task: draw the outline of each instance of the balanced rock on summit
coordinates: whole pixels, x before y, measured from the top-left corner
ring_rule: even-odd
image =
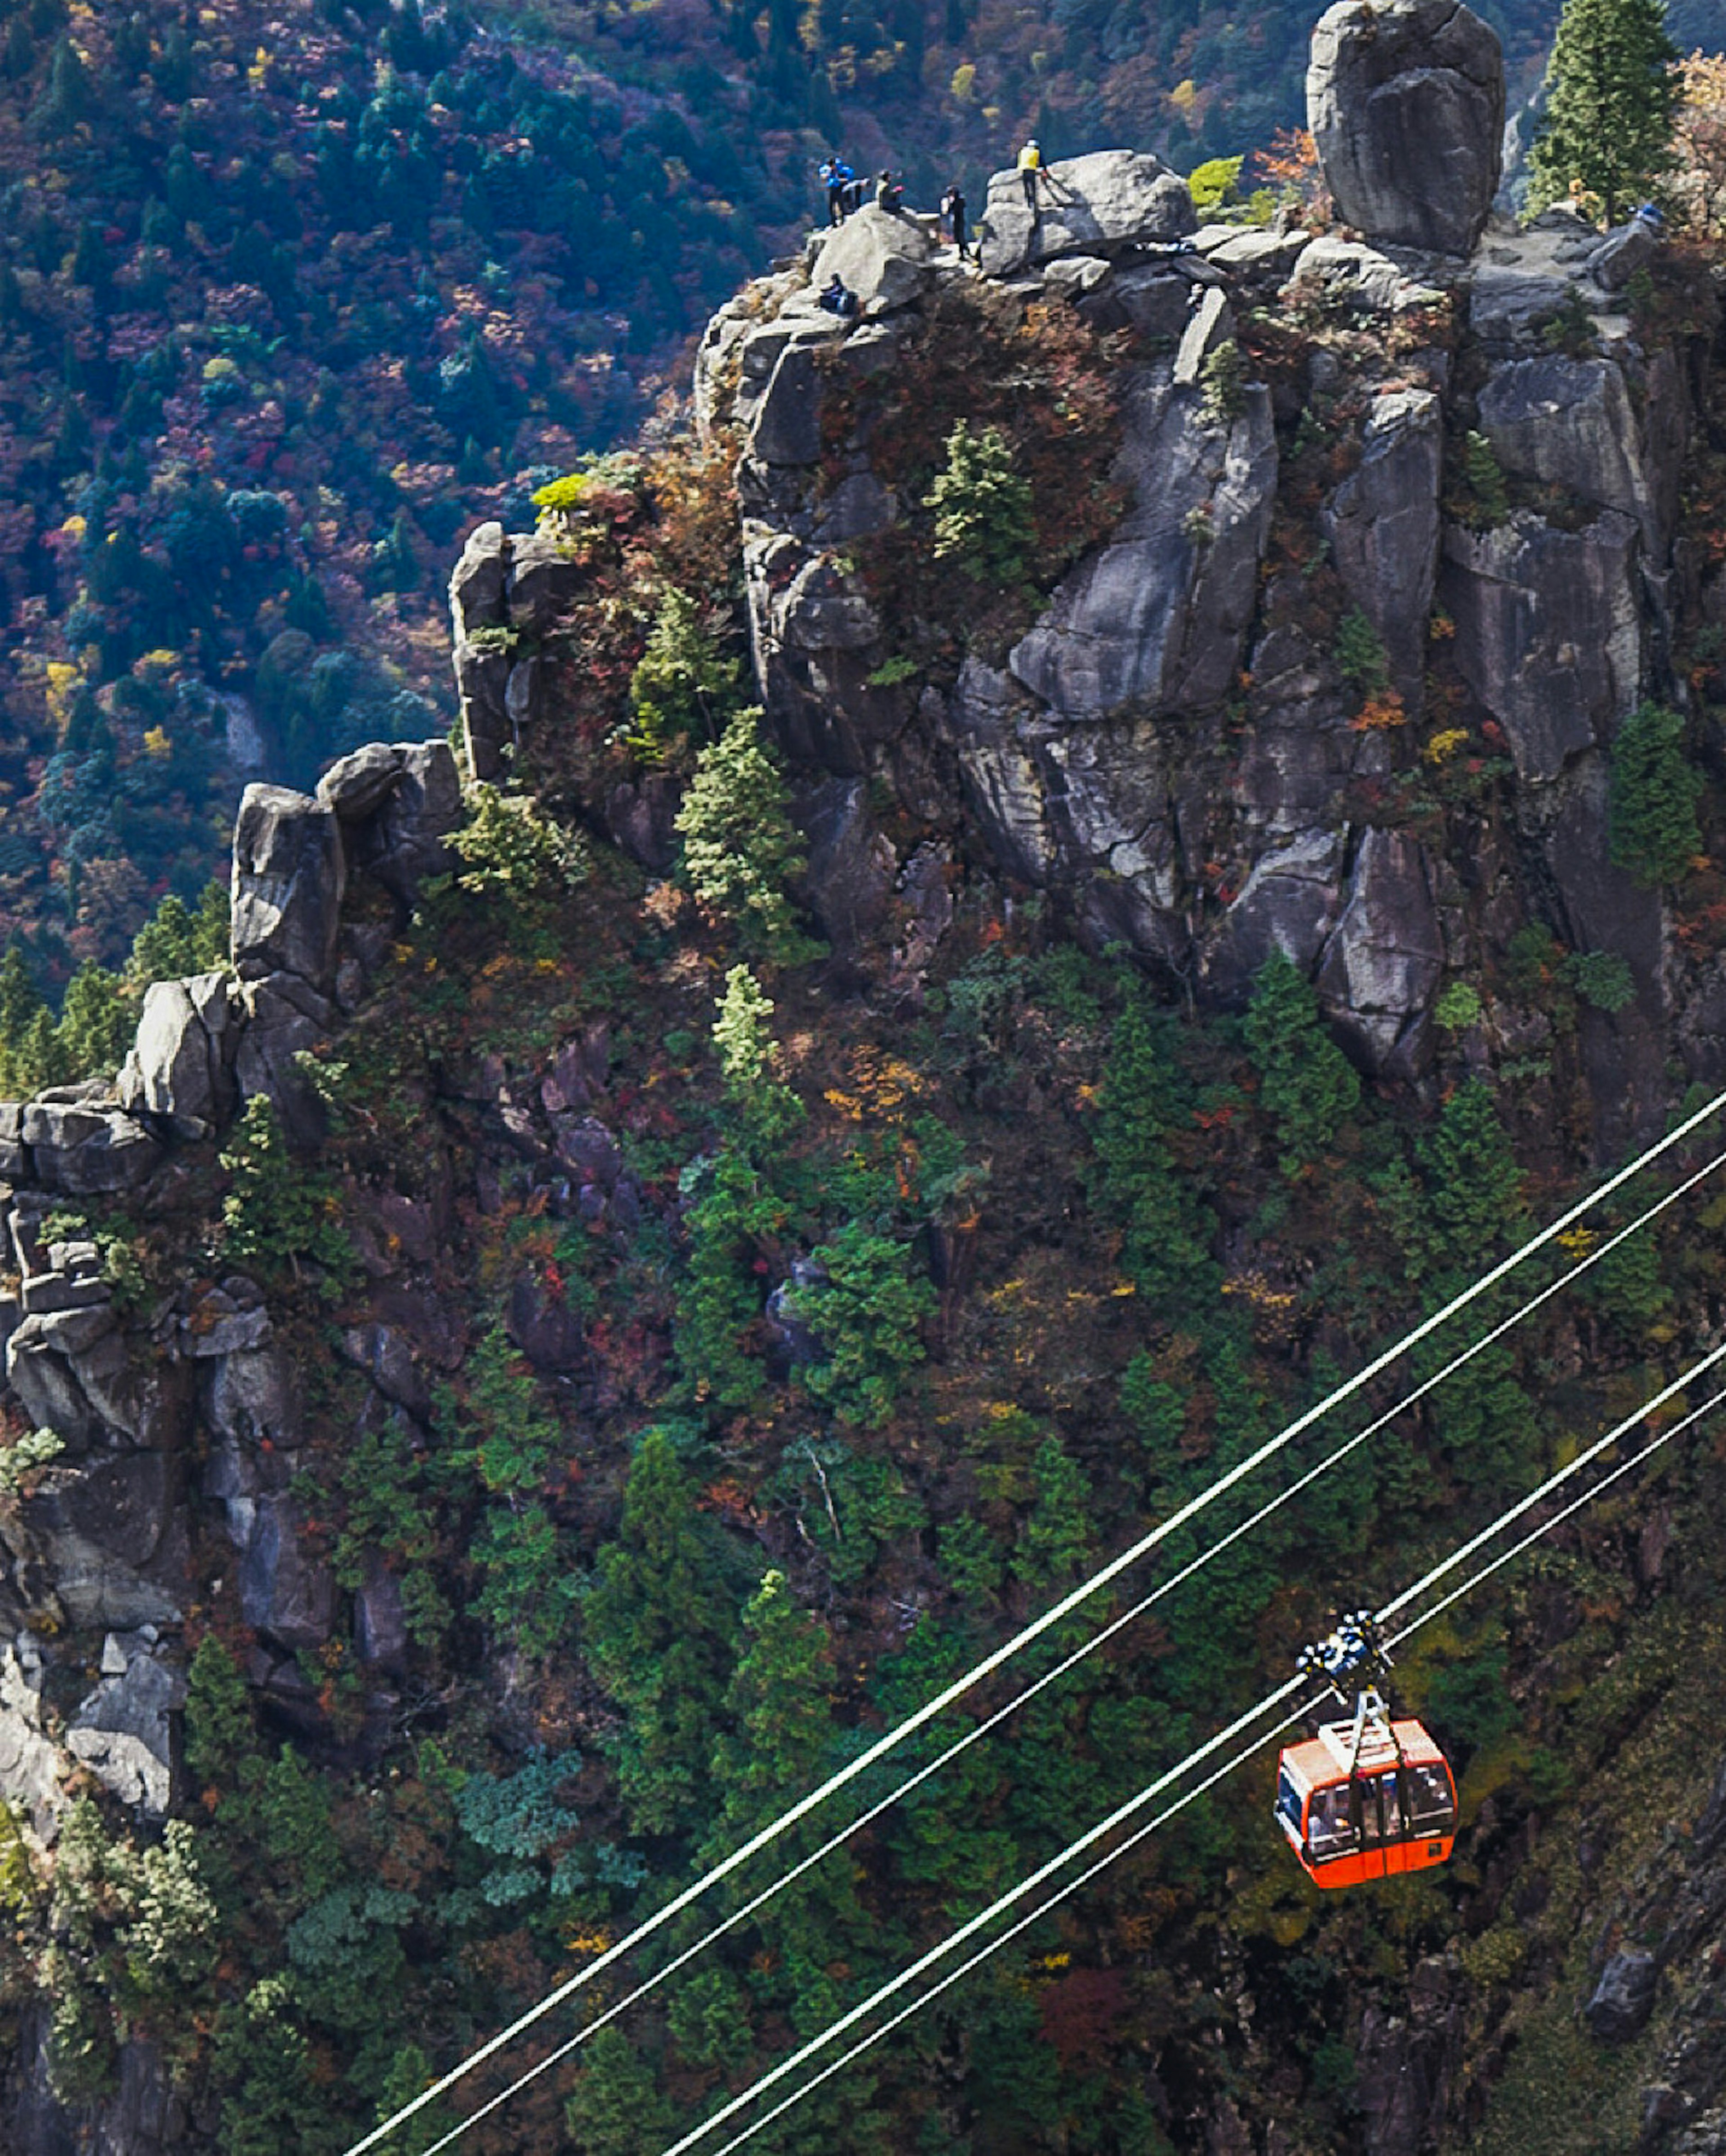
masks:
[[[1338,0],[1315,27],[1307,83],[1307,117],[1327,180],[1342,219],[1375,242],[1456,255],[1471,253],[1483,228],[1500,177],[1505,97],[1502,48],[1492,29],[1459,0]]]

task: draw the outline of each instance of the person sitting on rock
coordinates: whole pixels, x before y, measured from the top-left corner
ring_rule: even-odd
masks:
[[[1040,146],[1035,138],[1030,138],[1019,153],[1018,167],[1027,206],[1035,215],[1038,208],[1038,177],[1043,168]]]
[[[818,303],[821,308],[844,320],[855,319],[860,311],[860,302],[857,295],[845,285],[840,275],[836,272],[818,296]]]
[[[940,204],[940,214],[962,259],[966,257],[968,248],[968,234],[966,213],[966,200],[958,181],[955,179],[949,187]]]
[[[895,182],[890,171],[883,167],[876,182],[876,200],[877,206],[890,213],[897,214],[901,210],[903,200],[904,188],[902,182]]]

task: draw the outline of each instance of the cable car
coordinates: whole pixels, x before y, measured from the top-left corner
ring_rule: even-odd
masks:
[[[1281,1750],[1275,1815],[1303,1869],[1320,1888],[1340,1888],[1440,1865],[1451,1857],[1457,1810],[1454,1778],[1441,1749],[1418,1719],[1396,1719],[1374,1686],[1367,1683],[1357,1692],[1351,1718],[1320,1725],[1308,1739]],[[1297,1666],[1324,1676],[1338,1700],[1348,1702],[1338,1680],[1346,1676],[1388,1674],[1390,1665],[1369,1613],[1356,1613],[1325,1640],[1303,1652]]]

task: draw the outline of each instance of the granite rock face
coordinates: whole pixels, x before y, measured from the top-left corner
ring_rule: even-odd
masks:
[[[1443,423],[1440,398],[1431,391],[1393,389],[1374,398],[1364,428],[1362,461],[1330,499],[1323,524],[1349,599],[1367,616],[1384,648],[1393,681],[1410,710],[1419,711],[1440,539],[1439,487],[1443,459]]]
[[[1498,185],[1506,105],[1503,56],[1497,34],[1460,0],[1340,0],[1321,18],[1313,35],[1307,85],[1307,121],[1341,218],[1376,242],[1463,257],[1472,250],[1482,232]]]
[[[1341,916],[1323,948],[1318,978],[1320,995],[1340,1034],[1370,1070],[1415,1075],[1425,1046],[1428,1006],[1444,969],[1445,948],[1433,894],[1431,866],[1421,844],[1405,832],[1369,829],[1361,840]]]
[[[1605,742],[1636,702],[1642,676],[1644,625],[1636,581],[1637,531],[1630,516],[1609,510],[1580,531],[1564,531],[1522,511],[1496,529],[1477,533],[1453,525],[1444,531],[1441,594],[1456,625],[1456,659],[1472,691],[1503,728],[1521,780],[1535,785],[1557,778],[1568,760]]]

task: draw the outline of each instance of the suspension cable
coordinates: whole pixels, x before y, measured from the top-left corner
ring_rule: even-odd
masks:
[[[810,2079],[709,2155],[728,2156],[918,2013],[1019,1935],[1033,1926],[1157,1831],[1194,1801],[1257,1755],[1269,1743],[1323,1704],[1323,1693],[1261,1734],[1039,1905],[941,1978],[936,1984],[814,2074]],[[1726,1389],[1669,1427],[1538,1527],[1476,1571],[1470,1578],[1395,1635],[1386,1645],[1397,1645],[1415,1634],[1621,1479],[1642,1466],[1667,1443],[1726,1403]]]
[[[1723,1151],[1606,1240],[1382,1414],[1045,1671],[814,1850],[604,2009],[428,2148],[424,2156],[434,2156],[557,2065],[860,1832],[1079,1665],[1351,1455],[1476,1356],[1480,1354],[1726,1163]]]
[[[794,2050],[665,2150],[661,2156],[684,2156],[712,2132],[811,2061],[831,2042],[862,2020],[1122,1825],[1303,1688],[1298,1675],[1276,1689],[1139,1791],[814,2036]],[[1390,1618],[1448,1575],[1489,1541],[1683,1391],[1684,1388],[1726,1358],[1724,1340],[1619,1423],[1433,1567],[1379,1612],[1379,1621]],[[1249,1748],[1248,1757],[1294,1718],[1285,1713]],[[464,2133],[471,2120],[464,2122],[425,2152],[434,2156]],[[549,2062],[542,2061],[503,2093],[511,2097]],[[767,2122],[759,2119],[726,2148],[733,2148]],[[1430,1620],[1424,1617],[1395,1636],[1400,1640]],[[1708,1410],[1705,1408],[1686,1416],[1683,1427]],[[1071,1883],[1045,1907],[1074,1890]],[[801,2093],[817,2085],[812,2078]]]
[[[1532,1257],[1726,1106],[1724,1091],[1716,1096],[1395,1342],[1146,1534],[1094,1573],[778,1816],[415,2097],[352,2144],[346,2156],[362,2156],[650,1937],[933,1719],[1292,1442],[1298,1436]]]

